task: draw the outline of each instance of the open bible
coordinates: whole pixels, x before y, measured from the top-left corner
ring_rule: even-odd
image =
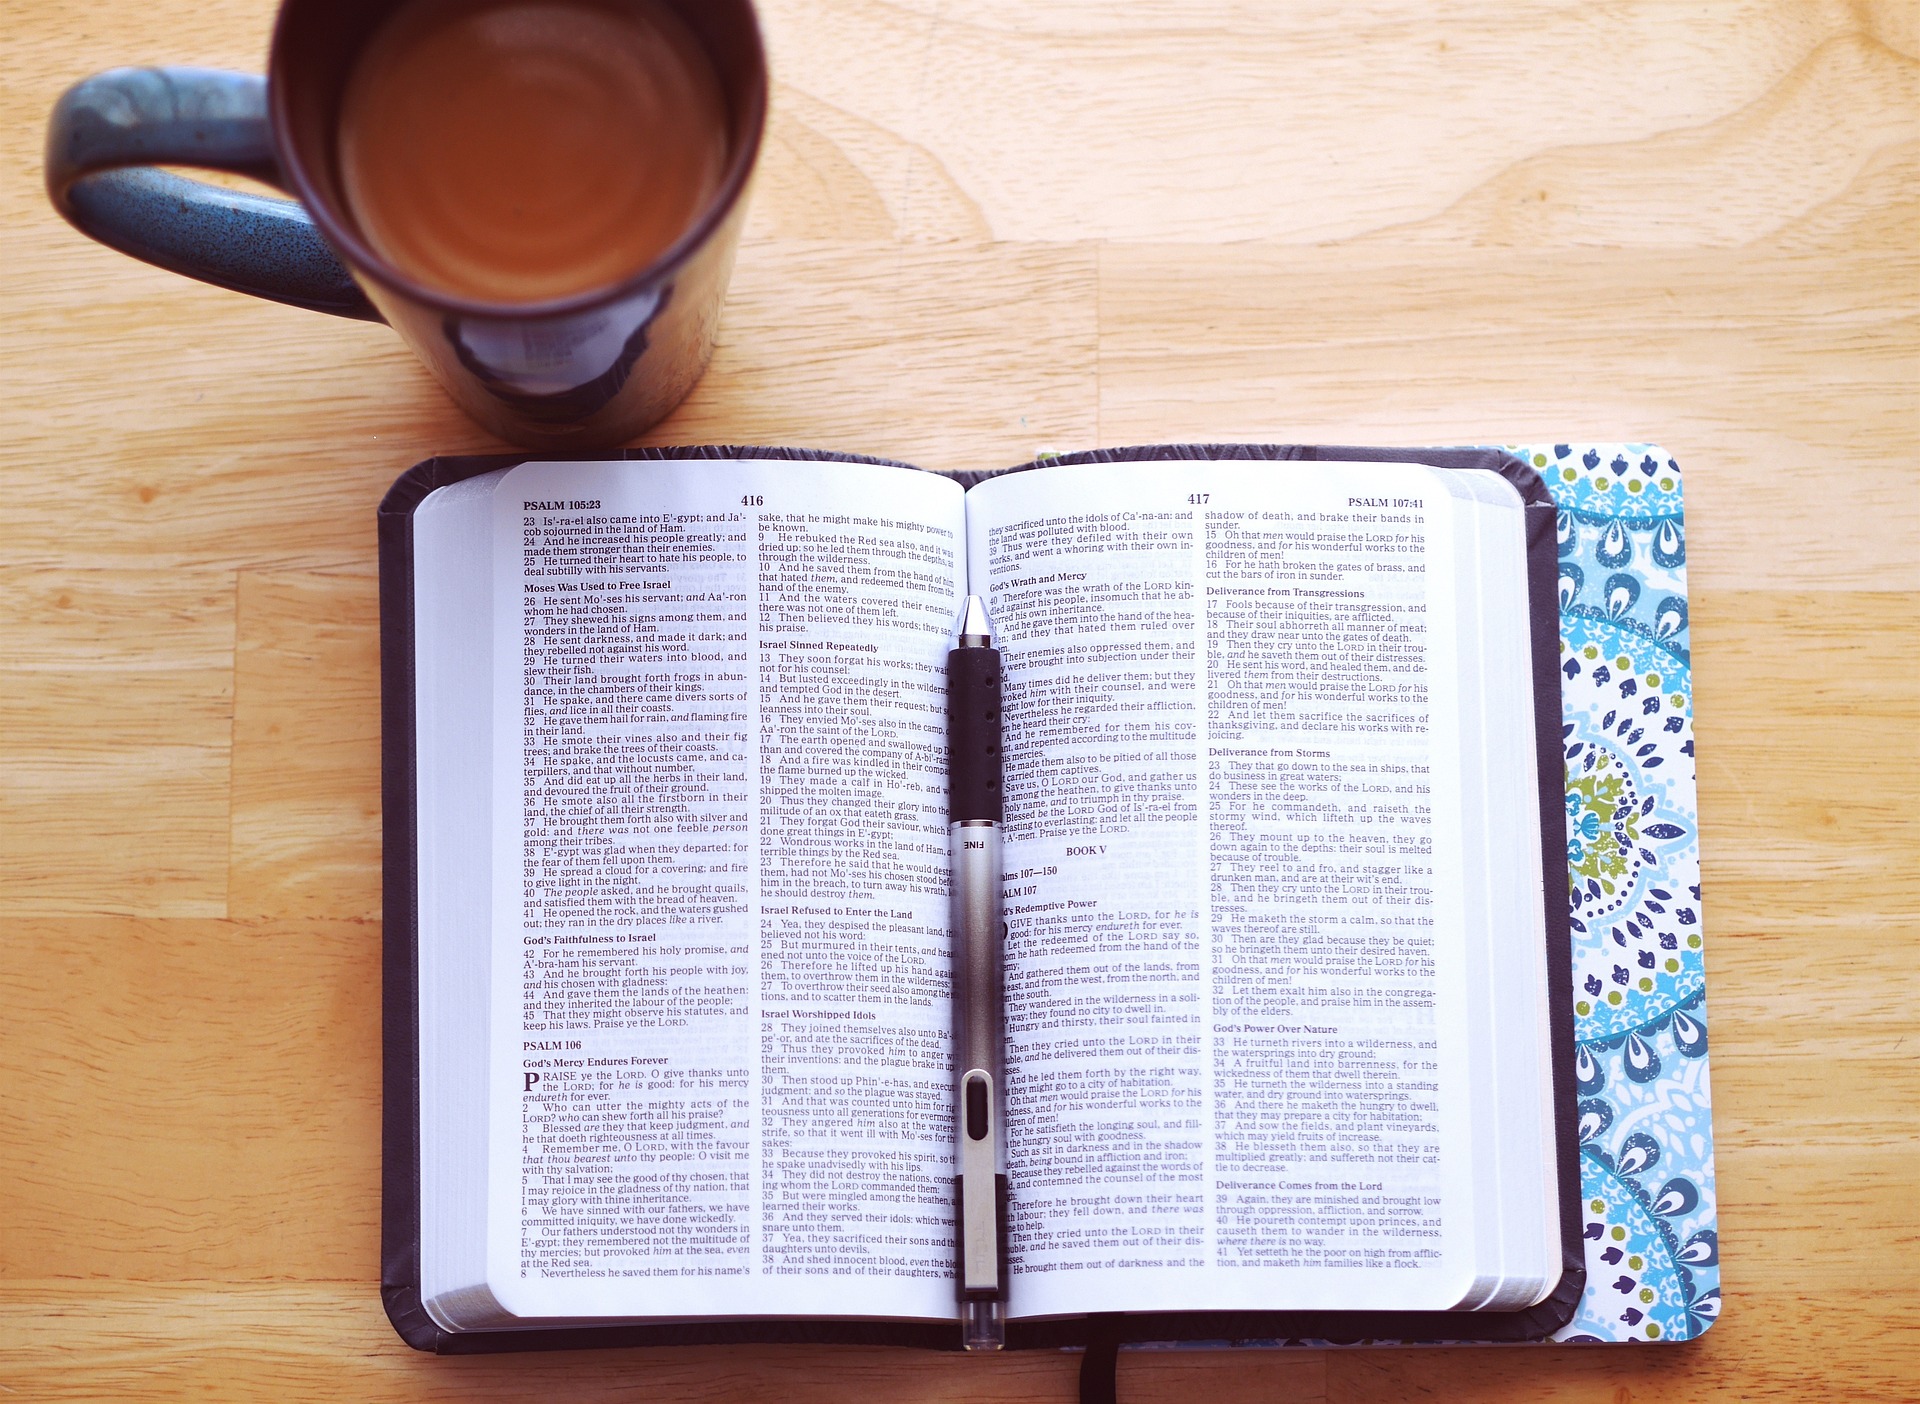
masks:
[[[1540,1339],[1567,1320],[1582,1285],[1572,1114],[1551,507],[1529,469],[1497,453],[1183,447],[1082,455],[961,479],[868,460],[764,449],[642,450],[617,460],[423,464],[382,508],[389,819],[388,1307],[404,1336],[434,1349],[498,1349],[568,1330],[582,1342],[824,1338],[956,1345],[944,669],[954,615],[969,591],[987,600],[1005,661],[1006,1017],[1011,1345],[1079,1344],[1091,1317],[1123,1312],[1139,1338]]]

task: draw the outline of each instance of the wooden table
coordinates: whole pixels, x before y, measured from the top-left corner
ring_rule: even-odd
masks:
[[[1043,450],[1196,438],[1431,443],[1592,437],[1658,440],[1687,470],[1726,1317],[1701,1343],[1670,1349],[1171,1355],[1122,1361],[1123,1400],[1914,1398],[1920,1395],[1920,976],[1920,58],[1920,4],[1287,2],[767,0],[775,111],[716,362],[690,402],[648,439],[828,445],[949,468],[1005,465]],[[0,540],[0,959],[0,1392],[10,1398],[1067,1400],[1076,1362],[1053,1355],[970,1361],[877,1350],[759,1348],[436,1361],[401,1346],[377,1305],[380,832],[373,506],[391,478],[429,452],[490,449],[386,330],[270,306],[182,281],[88,244],[54,218],[38,186],[44,114],[66,83],[116,62],[260,66],[271,15],[267,0],[0,2]]]

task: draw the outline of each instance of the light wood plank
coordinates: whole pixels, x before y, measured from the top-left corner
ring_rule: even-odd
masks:
[[[178,916],[219,916],[225,911],[231,671],[181,669],[149,672],[136,691],[98,673],[21,672],[10,677],[0,703],[0,826],[8,837],[0,861],[0,912],[118,912]]]
[[[1739,244],[1842,196],[1875,153],[1914,139],[1911,10],[1895,0],[1875,5],[1727,3],[1674,7],[1644,2],[1600,7],[1556,0],[1502,6],[1311,3],[1197,5],[1157,0],[1117,8],[1039,7],[1002,0],[949,4],[810,6],[786,0],[767,6],[774,59],[787,84],[900,138],[914,158],[886,164],[876,182],[907,233],[921,227],[912,196],[928,177],[958,192],[999,239],[1080,239],[1094,222],[1101,237],[1130,241],[1319,243],[1414,226],[1422,237],[1532,243]],[[952,224],[926,221],[936,238]]]
[[[1140,0],[1121,9],[1047,8],[999,0],[821,5],[772,0],[762,8],[778,90],[775,104],[842,149],[904,237],[953,238],[959,229],[1027,242],[1106,238],[1207,243],[1260,239],[1309,244],[1407,228],[1452,241],[1741,243],[1841,197],[1879,152],[1915,139],[1911,59],[1920,49],[1909,4],[1729,0],[1680,8],[1649,0],[1597,8],[1570,0],[1534,0],[1507,6]],[[23,5],[6,56],[8,126],[30,133],[67,81],[118,63],[198,62],[258,70],[266,48],[267,12],[242,0],[115,8],[93,25],[61,29],[54,9]],[[808,159],[791,141],[770,145],[757,228],[791,237],[843,236],[847,227],[796,169]],[[20,182],[13,200],[32,204],[34,185]],[[38,159],[37,147],[23,140],[20,166]],[[843,121],[816,121],[823,106]]]
[[[372,1278],[378,1270],[380,931],[376,923],[11,918],[1,950],[9,1010],[0,1030],[6,1066],[19,1071],[0,1108],[6,1211],[0,1238],[0,1275],[114,1280]]]
[[[379,918],[381,897],[380,697],[377,577],[359,564],[336,573],[245,571],[239,575],[234,714],[234,751],[229,909],[232,916]]]
[[[1670,1347],[1331,1352],[1328,1357],[1328,1398],[1338,1404],[1389,1404],[1410,1399],[1470,1400],[1480,1404],[1781,1404],[1844,1399],[1869,1404],[1908,1404],[1920,1372],[1920,1355],[1903,1302],[1832,1290],[1802,1291],[1791,1280],[1769,1280],[1750,1269],[1744,1273],[1726,1267],[1728,1315],[1702,1339]]]
[[[785,1347],[680,1348],[652,1351],[439,1359],[408,1351],[390,1333],[374,1296],[359,1284],[184,1284],[163,1288],[108,1288],[56,1281],[23,1281],[0,1288],[0,1382],[33,1398],[86,1400],[89,1379],[116,1399],[248,1399],[348,1393],[357,1400],[485,1400],[653,1398],[700,1401],[771,1395],[800,1404],[842,1399],[976,1401],[1071,1399],[1078,1357],[1049,1353],[967,1361],[903,1351]],[[1420,1398],[1601,1404],[1634,1401],[1857,1399],[1903,1401],[1917,1362],[1898,1304],[1845,1312],[1805,1293],[1757,1285],[1745,1296],[1749,1317],[1730,1316],[1700,1342],[1673,1349],[1337,1350],[1323,1352],[1127,1353],[1120,1360],[1122,1399],[1336,1402],[1342,1404]],[[1755,1337],[1762,1334],[1851,1342],[1850,1348],[1755,1356]]]
[[[1005,466],[1030,458],[1039,447],[1092,443],[1097,438],[1095,252],[1088,245],[939,244],[935,245],[789,244],[743,247],[712,368],[687,402],[646,441],[802,444],[879,455],[942,470]]]
[[[1772,57],[1794,59],[1765,90],[1698,123],[1684,120],[1638,137],[1623,131],[1585,133],[1519,159],[1424,221],[1384,229],[1371,237],[1542,247],[1601,245],[1612,247],[1741,246],[1764,239],[1805,237],[1815,222],[1829,225],[1880,205],[1866,186],[1912,161],[1920,144],[1920,66],[1914,63],[1910,7],[1887,4],[1846,17],[1833,8],[1801,7],[1799,33],[1727,36],[1741,45],[1783,41]],[[1654,75],[1616,72],[1608,75],[1641,96]],[[1541,87],[1528,115],[1546,118],[1559,95]],[[1912,216],[1911,187],[1892,198]],[[1695,34],[1703,39],[1710,21],[1697,14]],[[1589,78],[1580,85],[1591,96],[1605,93]],[[1636,100],[1630,110],[1644,115],[1647,105]],[[1630,45],[1618,58],[1639,58]]]
[[[1056,1351],[967,1359],[905,1350],[755,1346],[437,1358],[408,1350],[391,1332],[370,1283],[246,1284],[206,1283],[147,1289],[41,1280],[0,1286],[0,1385],[37,1399],[230,1400],[344,1395],[365,1404],[402,1400],[506,1401],[513,1400],[626,1401],[634,1398],[703,1401],[777,1397],[786,1404],[913,1400],[992,1404],[1073,1397],[1079,1357]],[[1280,1398],[1312,1404],[1328,1399],[1321,1353],[1179,1353],[1131,1354],[1122,1361],[1127,1398],[1207,1399],[1216,1404],[1248,1404]]]
[[[0,701],[0,912],[144,912],[184,916],[219,916],[225,912],[228,778],[232,707],[233,586],[231,573],[213,568],[158,576],[149,572],[27,568],[0,566],[0,652],[6,681]]]
[[[1911,624],[1920,596],[1898,593],[1783,593],[1703,593],[1691,618],[1705,870],[1711,919],[1733,932],[1786,929],[1785,921],[1831,925],[1835,916],[1882,936],[1920,924],[1920,887],[1912,858],[1920,846],[1920,823],[1910,798],[1920,787],[1920,691],[1913,686]],[[1853,900],[1835,905],[1836,892],[1853,893]],[[1816,981],[1820,968],[1810,961],[1806,975]]]
[[[748,239],[855,240],[988,240],[993,236],[984,214],[939,161],[923,147],[851,109],[780,80],[777,68],[765,152],[755,183],[747,228]],[[822,11],[809,11],[809,28],[818,24]]]

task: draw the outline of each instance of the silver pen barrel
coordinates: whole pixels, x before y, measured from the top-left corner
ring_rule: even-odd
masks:
[[[968,599],[948,662],[949,807],[953,957],[952,987],[955,1108],[956,1287],[964,1346],[971,1351],[1004,1346],[1004,1305],[1007,1295],[1005,1138],[1003,1121],[1004,1013],[1001,823],[1002,819],[1001,692],[1000,657],[992,642],[991,625],[977,596]]]
[[[956,1085],[956,1171],[961,1187],[960,1287],[963,1293],[984,1291],[1003,1295],[999,1183],[1005,1172],[1002,1119],[1003,1045],[1001,930],[1000,910],[1001,834],[997,823],[977,820],[954,823],[949,833],[953,867],[955,939],[954,1012]]]

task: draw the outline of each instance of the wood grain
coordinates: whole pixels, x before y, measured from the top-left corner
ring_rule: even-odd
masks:
[[[377,920],[380,910],[380,753],[377,577],[360,562],[337,572],[242,571],[238,574],[228,911],[234,918],[304,916]]]
[[[169,572],[19,566],[0,566],[0,652],[6,681],[0,700],[0,889],[7,911],[113,911],[168,916],[222,916],[225,911],[227,851],[227,765],[230,753],[235,629],[231,575],[212,568]]]
[[[6,1227],[0,1257],[3,1275],[126,1281],[358,1278],[377,1260],[378,1160],[379,926],[370,922],[156,920],[120,917],[8,919],[6,1058],[31,1079],[31,1090],[0,1108],[9,1148]]]
[[[490,1401],[777,1398],[787,1404],[840,1404],[847,1400],[918,1400],[994,1404],[1074,1397],[1076,1357],[1038,1351],[964,1362],[926,1352],[866,1348],[694,1347],[641,1351],[440,1359],[395,1348],[376,1299],[355,1283],[242,1284],[187,1283],[154,1288],[40,1281],[0,1287],[0,1308],[24,1347],[0,1366],[0,1383],[35,1399],[166,1398],[245,1400],[342,1394],[364,1404],[403,1400]],[[1309,1404],[1327,1400],[1322,1356],[1273,1352],[1236,1356],[1188,1353],[1130,1357],[1124,1365],[1130,1396],[1250,1404],[1279,1398]]]
[[[1124,1400],[1689,1400],[1920,1398],[1920,1213],[1913,1192],[1920,1127],[1920,625],[1920,7],[1907,0],[1520,0],[1500,5],[1410,0],[1144,0],[1099,7],[1044,0],[766,0],[776,85],[768,140],[713,370],[649,442],[757,441],[835,446],[952,469],[1009,463],[1043,450],[1195,437],[1414,442],[1616,437],[1661,441],[1686,469],[1726,1318],[1702,1341],[1673,1349],[1150,1354],[1122,1362]],[[389,333],[202,288],[88,244],[54,217],[39,186],[41,124],[65,84],[108,65],[175,61],[258,69],[270,0],[147,0],[86,7],[8,0],[0,58],[0,900],[0,1064],[0,1392],[45,1399],[1071,1399],[1074,1361],[1050,1355],[970,1362],[892,1351],[768,1348],[430,1360],[399,1344],[378,1309],[378,705],[372,508],[396,473],[427,454],[490,449]]]

